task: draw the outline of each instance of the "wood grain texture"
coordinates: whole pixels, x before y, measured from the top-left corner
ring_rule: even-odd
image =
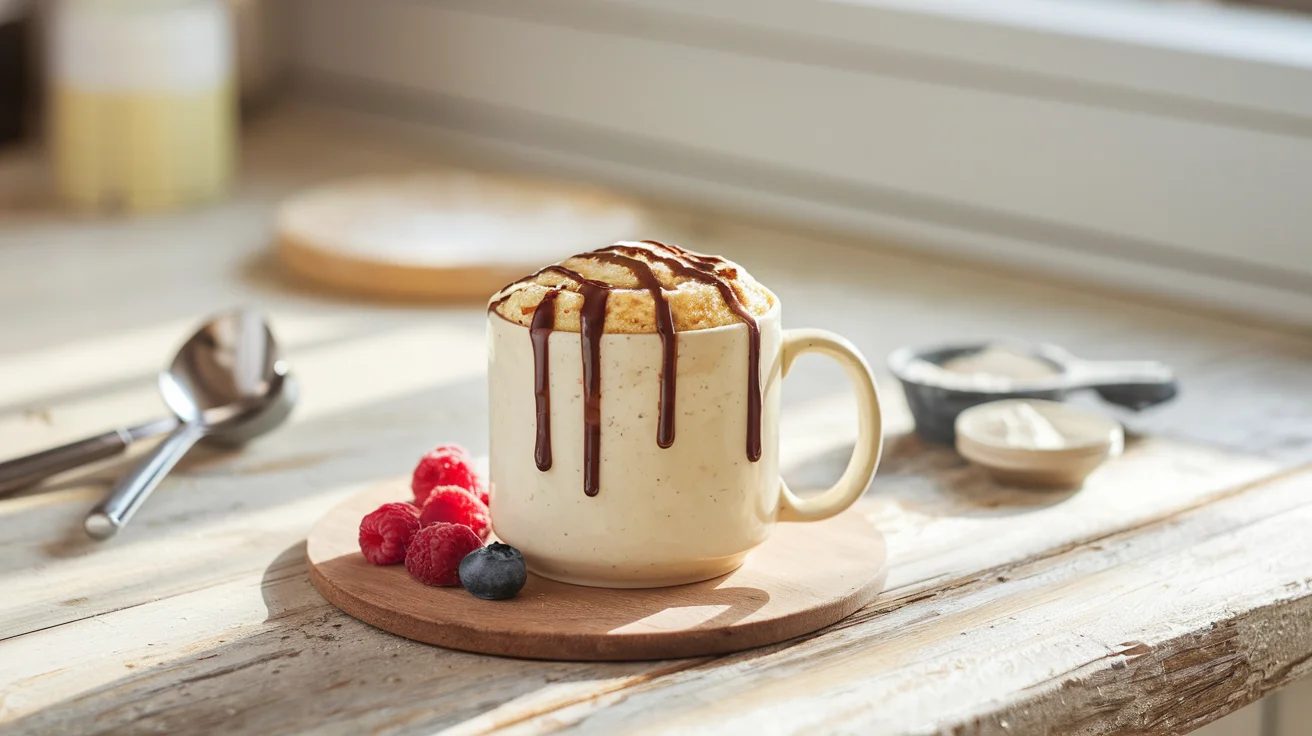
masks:
[[[35,154],[0,153],[0,452],[14,456],[163,411],[152,377],[199,315],[244,302],[269,311],[306,395],[287,425],[236,454],[199,452],[167,479],[121,536],[103,546],[85,541],[80,519],[125,465],[114,462],[60,478],[47,490],[0,499],[0,733],[430,733],[549,732],[976,733],[1182,733],[1310,671],[1308,508],[1312,482],[1299,466],[1312,460],[1312,340],[1309,335],[875,249],[870,244],[714,214],[661,210],[649,234],[740,259],[781,296],[788,326],[822,326],[848,336],[874,363],[900,344],[997,335],[1055,342],[1090,358],[1156,357],[1175,366],[1185,390],[1176,402],[1144,415],[1117,414],[1130,431],[1125,454],[1094,473],[1079,494],[1039,495],[997,485],[952,452],[908,437],[909,419],[886,372],[886,460],[859,509],[887,538],[890,571],[884,594],[841,624],[787,643],[726,656],[663,662],[603,663],[514,660],[444,650],[380,632],[332,608],[309,583],[303,542],[315,520],[341,501],[407,469],[432,444],[455,440],[486,453],[484,310],[353,303],[284,280],[267,256],[276,201],[304,185],[327,178],[449,162],[419,137],[317,112],[288,110],[255,122],[235,198],[211,209],[149,220],[79,221],[60,216],[40,195]],[[781,461],[792,488],[824,487],[840,474],[855,436],[855,414],[836,368],[803,359],[796,367],[784,398]]]
[[[296,275],[333,290],[357,295],[402,301],[455,301],[471,303],[484,303],[490,295],[525,273],[526,265],[452,266],[448,267],[409,265],[336,252],[319,247],[315,242],[283,235],[278,240],[278,254],[284,266]]]
[[[339,292],[393,300],[416,301],[461,301],[483,305],[500,288],[542,265],[588,248],[581,244],[614,242],[641,228],[639,214],[632,204],[597,189],[559,182],[492,177],[450,168],[438,168],[424,173],[349,179],[319,185],[286,199],[278,208],[276,250],[284,266],[298,276]]]
[[[728,653],[806,635],[838,621],[871,602],[881,589],[886,575],[886,548],[882,536],[860,513],[846,513],[819,523],[784,523],[733,573],[699,583],[655,589],[617,590],[568,585],[531,575],[525,588],[512,600],[497,602],[479,601],[458,588],[433,588],[414,581],[402,566],[377,567],[363,561],[357,540],[360,518],[380,505],[395,500],[401,483],[383,483],[337,505],[315,524],[308,535],[306,550],[310,579],[328,601],[362,621],[407,638],[466,651],[534,659],[623,661],[681,658]]]
[[[735,655],[704,667],[656,678],[632,689],[518,723],[513,733],[551,733],[565,724],[582,733],[734,733],[773,729],[784,732],[899,733],[924,729],[951,733],[1030,734],[1185,733],[1311,671],[1312,581],[1306,559],[1312,539],[1299,538],[1278,561],[1249,553],[1263,539],[1292,534],[1312,518],[1312,472],[1306,471],[1223,501],[1013,566],[992,569],[929,592],[904,595],[894,591],[834,629],[803,644]]]

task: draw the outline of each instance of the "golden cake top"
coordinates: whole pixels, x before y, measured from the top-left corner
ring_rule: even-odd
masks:
[[[581,312],[586,294],[607,292],[604,331],[608,333],[658,333],[658,308],[652,291],[657,288],[667,302],[675,331],[708,329],[743,322],[743,314],[759,318],[773,307],[777,298],[736,263],[720,257],[705,255],[652,241],[622,242],[590,252],[580,254],[546,267],[502,289],[491,299],[490,308],[509,321],[530,327],[540,306],[546,299],[555,312],[552,328],[563,331],[581,332]]]

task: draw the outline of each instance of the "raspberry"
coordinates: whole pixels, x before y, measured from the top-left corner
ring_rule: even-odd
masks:
[[[438,522],[461,524],[468,527],[481,539],[486,539],[490,531],[491,523],[487,506],[473,494],[466,490],[456,486],[437,486],[431,490],[420,512],[420,521],[421,527]]]
[[[479,496],[483,495],[481,482],[473,467],[473,459],[464,448],[457,445],[441,445],[422,457],[413,472],[411,486],[415,500],[415,505],[422,507],[429,493],[434,487],[452,485],[460,487]]]
[[[387,503],[363,517],[359,529],[358,541],[365,559],[373,565],[389,565],[399,563],[405,559],[408,546],[421,527],[418,510],[408,503]]]
[[[459,586],[459,566],[464,557],[471,552],[482,547],[482,542],[476,534],[467,527],[459,524],[438,522],[424,527],[415,535],[405,557],[406,568],[413,578],[428,585],[445,586]]]

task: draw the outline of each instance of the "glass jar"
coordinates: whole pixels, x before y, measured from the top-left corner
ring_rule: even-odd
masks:
[[[49,47],[50,137],[58,189],[64,198],[77,207],[113,211],[137,212],[173,209],[214,199],[226,190],[232,176],[236,125],[231,25],[224,0],[59,0],[54,10]]]

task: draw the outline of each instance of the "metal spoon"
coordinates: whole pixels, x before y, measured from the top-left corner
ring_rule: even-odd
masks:
[[[122,453],[135,442],[153,438],[173,431],[183,420],[176,415],[133,426],[117,428],[95,436],[4,462],[0,462],[0,495],[36,484],[54,475],[100,460],[109,458]],[[220,319],[232,319],[234,312],[209,320],[198,329],[193,338],[214,327],[214,322]]]
[[[53,475],[120,454],[135,442],[164,434],[174,429],[180,421],[174,416],[138,425],[116,429],[68,444],[8,461],[0,463],[0,495],[36,484]]]
[[[159,375],[159,387],[166,403],[180,421],[177,427],[112,489],[108,496],[90,512],[84,523],[87,533],[100,540],[114,535],[127,522],[164,477],[197,441],[203,439],[230,447],[241,444],[278,426],[290,413],[299,392],[286,364],[279,359],[278,347],[263,316],[251,310],[238,310],[214,317],[185,343],[168,370]]]
[[[120,454],[135,442],[160,436],[173,431],[183,420],[176,416],[165,418],[129,427],[122,427],[78,441],[15,459],[0,463],[0,494],[33,485],[59,473]],[[213,328],[215,319],[231,319],[232,313],[208,321],[200,327],[193,337]]]

